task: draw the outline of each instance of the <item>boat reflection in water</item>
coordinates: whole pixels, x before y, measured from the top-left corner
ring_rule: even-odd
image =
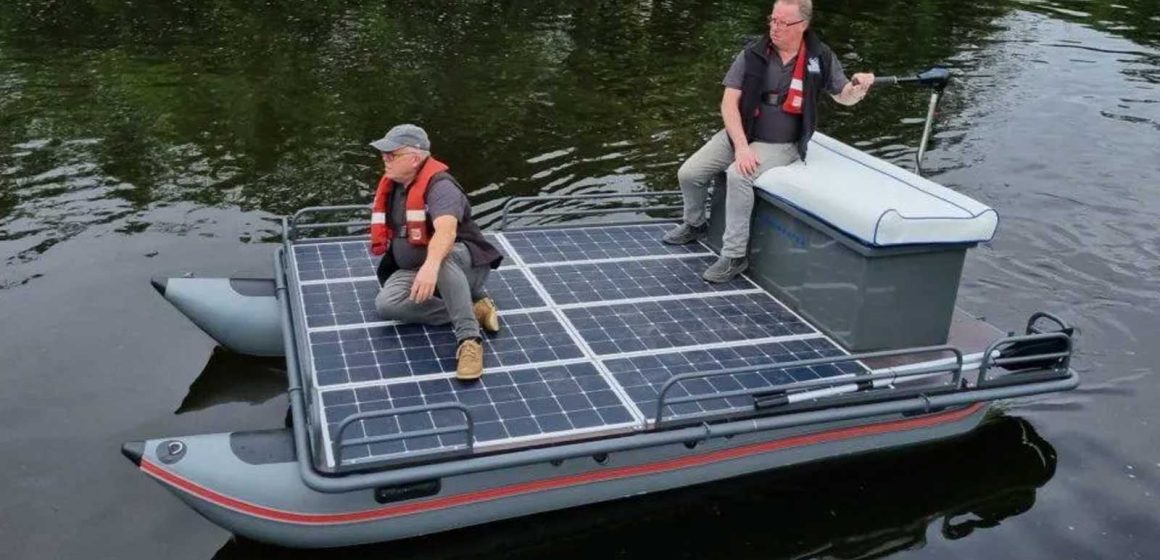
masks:
[[[202,371],[190,386],[186,395],[174,414],[183,414],[203,410],[220,404],[239,403],[259,404],[286,393],[285,358],[258,357],[243,355],[228,350],[221,346],[216,346]]]
[[[996,415],[965,436],[897,451],[866,454],[634,498],[576,508],[384,544],[325,550],[283,549],[240,538],[230,539],[213,558],[220,560],[247,558],[384,558],[537,557],[550,554],[552,558],[641,557],[662,554],[669,558],[759,557],[764,558],[875,558],[924,545],[929,526],[936,525],[945,539],[960,539],[1032,509],[1038,489],[1055,475],[1056,452],[1024,418]],[[673,527],[685,527],[683,533],[673,533]]]

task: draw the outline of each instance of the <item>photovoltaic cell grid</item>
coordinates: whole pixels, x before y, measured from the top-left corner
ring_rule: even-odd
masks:
[[[486,292],[493,300],[501,313],[513,310],[539,308],[548,305],[531,284],[523,269],[512,268],[495,270],[491,272],[485,285]]]
[[[338,281],[319,284],[306,284],[301,287],[304,311],[308,328],[315,328],[383,322],[382,317],[377,313],[374,302],[380,288],[377,281],[373,279]],[[485,288],[501,310],[508,311],[545,307],[545,303],[521,269],[512,268],[493,271],[488,278]]]
[[[380,287],[375,279],[321,284],[309,284],[301,286],[304,311],[308,328],[314,328],[341,325],[351,325],[382,321],[375,308],[374,301]]]
[[[396,380],[422,375],[449,374],[455,372],[457,343],[450,326],[431,326],[411,324],[395,324],[309,333],[309,340],[317,385],[323,387],[341,384]],[[553,314],[549,312],[505,314],[502,319],[505,327],[497,335],[483,338],[484,360],[490,376],[499,370],[537,363],[583,358],[583,353]]]
[[[661,239],[670,225],[638,225],[634,226],[601,227],[504,233],[505,237],[512,247],[526,264],[533,264],[604,259],[709,253],[704,247],[698,244],[681,245],[675,246],[662,243]]]
[[[309,243],[295,245],[293,249],[299,282],[371,277],[375,276],[379,258],[370,254],[368,241],[346,241],[342,242],[331,242]],[[506,257],[501,266],[511,266],[512,261],[494,234],[485,234],[485,238],[495,246]]]
[[[799,319],[765,292],[655,302],[629,303],[566,309],[564,313],[591,349],[598,355],[606,355],[700,345],[709,345],[730,342],[796,335],[816,335],[817,331]]]
[[[575,264],[565,264],[529,269],[545,289],[556,304],[563,305],[627,299],[633,299],[755,289],[755,285],[740,276],[728,282],[719,284],[706,282],[701,277],[702,272],[714,261],[714,256],[701,257]]]
[[[371,277],[375,275],[376,263],[368,252],[368,243],[364,241],[346,242],[307,244],[296,245],[293,250],[299,281],[303,282],[352,278],[357,277]]]
[[[367,255],[365,241],[295,246],[304,303],[317,386],[331,432],[349,413],[457,401],[470,407],[477,423],[476,444],[502,446],[573,438],[579,435],[623,431],[639,427],[618,391],[649,418],[655,414],[656,393],[667,379],[683,373],[738,366],[777,363],[844,353],[819,333],[744,278],[722,285],[704,283],[699,275],[715,258],[700,244],[673,247],[659,242],[669,225],[643,225],[510,233],[502,234],[529,268],[509,258],[501,270],[493,271],[487,289],[501,310],[502,331],[484,342],[487,372],[480,382],[467,384],[453,380],[456,342],[449,326],[379,324],[373,305],[378,283],[371,279],[342,282],[340,278],[374,277],[374,261]],[[745,387],[767,387],[796,380],[862,372],[855,363],[801,369],[738,374],[687,382],[669,392],[672,397]],[[465,443],[460,433],[357,446],[343,451],[344,462],[372,463],[423,451],[452,449]],[[347,429],[346,439],[463,424],[461,412],[446,410],[361,421]],[[687,418],[752,408],[752,399],[742,397],[676,405],[665,416]],[[558,306],[610,375],[601,373],[551,311],[511,313],[511,310]],[[553,301],[545,301],[526,275],[532,275]],[[643,301],[662,296],[666,301]]]
[[[580,432],[633,427],[635,423],[633,416],[621,402],[610,385],[590,362],[489,373],[476,383],[466,384],[444,379],[324,391],[322,396],[331,442],[336,438],[339,423],[351,414],[459,401],[468,408],[474,423],[476,446],[484,447],[519,438],[543,439]],[[464,414],[457,410],[439,410],[356,421],[345,430],[345,440],[465,425]],[[465,445],[465,433],[457,433],[410,438],[394,441],[348,447],[343,451],[342,460],[389,460],[391,456],[458,448]]]
[[[803,360],[844,355],[842,351],[827,340],[818,338],[651,355],[605,360],[604,364],[650,423],[655,417],[658,395],[665,383],[677,375],[725,369],[788,363]],[[693,395],[710,395],[746,389],[770,389],[774,386],[820,378],[867,373],[856,361],[831,364],[710,376],[679,382],[666,393],[666,400]],[[664,418],[699,417],[711,414],[753,410],[753,400],[745,395],[669,405],[665,407]]]

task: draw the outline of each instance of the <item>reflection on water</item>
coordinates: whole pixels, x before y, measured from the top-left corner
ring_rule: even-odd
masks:
[[[0,105],[0,176],[10,184],[0,202],[0,254],[10,265],[30,262],[56,244],[91,227],[128,235],[151,228],[151,209],[181,200],[286,213],[308,204],[362,202],[369,197],[377,162],[365,143],[397,121],[418,121],[432,133],[436,150],[470,191],[483,222],[506,196],[673,189],[676,166],[720,123],[715,109],[721,75],[743,38],[759,30],[766,7],[754,3],[712,4],[687,0],[664,3],[636,2],[597,5],[574,1],[521,4],[466,2],[396,6],[386,11],[373,2],[282,2],[277,9],[242,3],[78,2],[68,10],[53,2],[7,3],[1,7],[0,87],[13,92]],[[962,46],[983,39],[1006,8],[969,7],[950,0],[939,0],[917,18],[887,18],[864,29],[843,11],[820,13],[818,25],[853,67],[904,72],[952,57]],[[903,120],[922,114],[922,96],[891,96],[861,111],[841,110],[843,132],[890,156],[905,157],[917,124]],[[924,42],[922,51],[889,39],[900,35]]]
[[[614,554],[619,557],[712,558],[797,558],[801,557],[874,558],[925,545],[930,528],[951,540],[964,538],[1028,511],[1035,503],[1037,490],[1055,475],[1056,452],[1023,418],[996,416],[966,437],[898,452],[873,454],[596,505],[386,544],[316,551],[282,549],[239,538],[230,539],[213,558],[217,560],[256,558],[472,558],[598,558]]]
[[[203,370],[189,387],[188,393],[174,413],[181,414],[205,409],[220,404],[235,402],[259,404],[286,393],[287,383],[284,358],[261,358],[237,354],[218,346],[213,351]]]

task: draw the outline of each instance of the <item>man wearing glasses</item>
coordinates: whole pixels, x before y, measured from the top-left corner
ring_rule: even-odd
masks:
[[[457,377],[465,380],[476,379],[482,374],[483,358],[481,328],[493,333],[500,329],[496,305],[482,290],[490,271],[499,266],[502,256],[484,237],[480,229],[473,221],[467,197],[460,186],[448,172],[448,166],[432,157],[427,133],[417,125],[403,124],[394,127],[381,139],[370,144],[382,153],[384,172],[377,189],[372,210],[371,253],[382,256],[377,272],[382,287],[375,300],[376,309],[384,319],[435,325],[452,323],[456,339]]]
[[[703,237],[707,230],[705,204],[708,182],[723,170],[726,174],[726,204],[722,256],[704,272],[703,279],[712,282],[728,282],[746,269],[750,222],[754,203],[753,185],[757,177],[772,167],[787,165],[805,157],[809,140],[816,128],[817,102],[822,90],[844,105],[854,105],[863,98],[874,81],[873,73],[856,73],[848,81],[837,57],[809,28],[813,0],[779,0],[773,5],[768,34],[750,44],[737,55],[723,81],[725,88],[720,108],[725,127],[679,167],[678,176],[684,203],[683,223],[665,235],[664,243],[685,245]]]

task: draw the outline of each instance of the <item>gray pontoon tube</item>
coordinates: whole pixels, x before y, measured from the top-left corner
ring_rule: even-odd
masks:
[[[175,277],[169,278],[155,277],[150,282],[161,295],[208,335],[223,346],[237,353],[255,356],[283,356],[282,328],[279,321],[280,309],[275,293],[275,281],[271,279],[250,279]]]

